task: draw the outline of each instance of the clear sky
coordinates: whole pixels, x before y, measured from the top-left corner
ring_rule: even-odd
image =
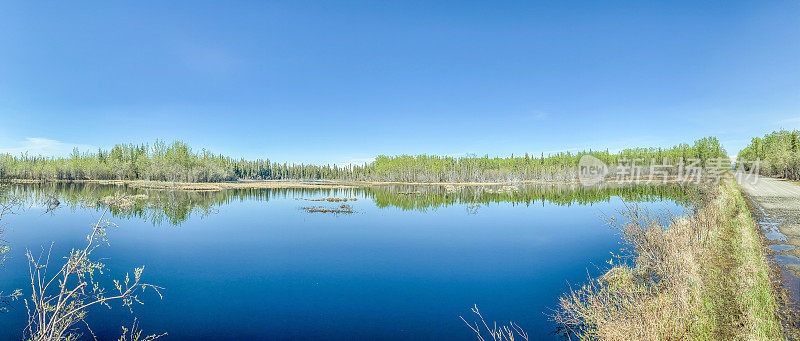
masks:
[[[751,138],[779,128],[800,128],[800,1],[639,2],[367,1],[360,2],[110,1],[53,2],[5,1],[0,2],[0,152],[66,153],[76,145],[83,149],[111,146],[116,143],[182,139],[194,147],[238,157],[309,163],[360,162],[381,154],[511,155],[583,149],[619,149],[632,146],[669,146],[709,135],[718,136],[731,154],[739,151]]]

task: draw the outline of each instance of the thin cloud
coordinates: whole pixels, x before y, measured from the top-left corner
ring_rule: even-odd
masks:
[[[175,51],[178,57],[185,65],[192,70],[206,74],[213,75],[228,75],[239,66],[242,62],[226,49],[220,46],[204,45],[199,45],[182,42],[175,44]]]
[[[800,128],[800,117],[794,117],[792,118],[788,118],[780,120],[777,122],[779,127],[784,128],[795,129]]]
[[[28,137],[13,147],[0,147],[0,154],[8,154],[17,155],[27,153],[30,155],[53,156],[66,156],[72,153],[73,149],[77,147],[82,152],[90,150],[95,150],[98,148],[91,145],[68,143],[52,139],[37,137]]]
[[[542,153],[546,155],[552,155],[560,153],[573,152],[577,152],[581,151],[581,149],[577,147],[572,147],[574,148],[570,148],[557,150],[543,151]]]
[[[542,120],[548,118],[550,114],[546,112],[542,111],[534,111],[531,116],[532,119],[537,120]]]
[[[518,114],[514,114],[509,117],[512,121],[513,120],[524,122],[540,121],[548,119],[551,115],[547,112],[538,110],[534,110],[532,111]]]
[[[337,165],[341,167],[352,166],[360,166],[365,164],[366,163],[370,163],[376,160],[373,156],[369,158],[353,158],[349,159],[342,163],[338,164]]]

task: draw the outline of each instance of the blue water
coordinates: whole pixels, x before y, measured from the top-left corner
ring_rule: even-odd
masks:
[[[107,258],[107,278],[121,278],[136,266],[145,265],[144,281],[164,287],[162,301],[152,291],[139,297],[146,304],[133,309],[146,333],[168,332],[167,340],[198,339],[227,339],[318,340],[323,339],[462,340],[474,337],[458,316],[473,320],[470,309],[476,303],[487,320],[514,321],[530,334],[531,340],[560,339],[549,317],[563,292],[605,269],[605,261],[620,248],[619,237],[600,220],[601,214],[612,214],[623,205],[617,197],[587,205],[561,206],[545,202],[523,205],[505,202],[478,205],[455,204],[422,211],[378,206],[363,193],[354,193],[360,200],[349,202],[356,214],[312,214],[299,209],[310,204],[297,198],[326,197],[322,194],[288,191],[265,200],[254,196],[217,205],[214,214],[192,215],[178,226],[170,224],[155,225],[144,218],[111,217],[120,226],[109,231],[110,245],[99,249],[96,256]],[[37,251],[54,241],[53,255],[63,255],[72,247],[81,246],[92,222],[96,221],[103,209],[63,206],[48,214],[40,204],[31,206],[17,214],[2,218],[8,229],[2,237],[13,247],[0,274],[0,289],[28,288],[28,270],[24,255],[25,248]],[[98,339],[117,339],[122,326],[134,321],[129,311],[112,302],[113,309],[101,308],[90,311],[88,321]],[[20,339],[27,319],[24,304],[13,301],[10,312],[0,315],[0,339]],[[671,201],[656,201],[650,207],[678,210]],[[340,204],[314,203],[333,207]]]

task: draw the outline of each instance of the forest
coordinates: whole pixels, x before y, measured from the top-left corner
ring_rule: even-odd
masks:
[[[373,162],[348,166],[292,164],[272,162],[268,159],[246,160],[215,154],[205,149],[196,152],[184,142],[177,141],[170,143],[158,141],[152,144],[119,144],[108,150],[99,149],[95,152],[82,152],[76,149],[67,157],[47,157],[43,156],[0,154],[0,179],[55,180],[138,180],[180,182],[214,182],[244,180],[334,180],[424,182],[472,182],[538,180],[572,180],[577,176],[576,168],[582,155],[591,155],[611,166],[633,161],[644,167],[654,164],[676,165],[678,160],[697,159],[704,165],[708,160],[727,157],[717,138],[707,137],[690,144],[680,144],[670,148],[632,148],[617,152],[601,151],[564,152],[551,155],[529,155],[502,157],[479,156],[458,157],[423,155],[378,156]]]
[[[800,133],[796,130],[791,131],[785,130],[782,130],[773,132],[762,137],[757,137],[752,139],[750,144],[739,152],[737,159],[737,164],[745,170],[749,171],[756,166],[756,161],[759,161],[758,170],[761,175],[772,176],[779,176],[794,180],[800,180],[800,149],[798,148],[800,143]]]

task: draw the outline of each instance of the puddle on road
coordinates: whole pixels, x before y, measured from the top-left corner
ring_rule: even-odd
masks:
[[[768,247],[774,251],[773,258],[780,268],[782,280],[782,282],[791,295],[793,307],[800,307],[800,258],[791,254],[799,254],[796,245],[792,245],[789,237],[780,231],[780,227],[787,222],[776,214],[772,214],[767,210],[757,201],[745,194],[746,197],[754,209],[754,216],[764,236],[769,240]]]

